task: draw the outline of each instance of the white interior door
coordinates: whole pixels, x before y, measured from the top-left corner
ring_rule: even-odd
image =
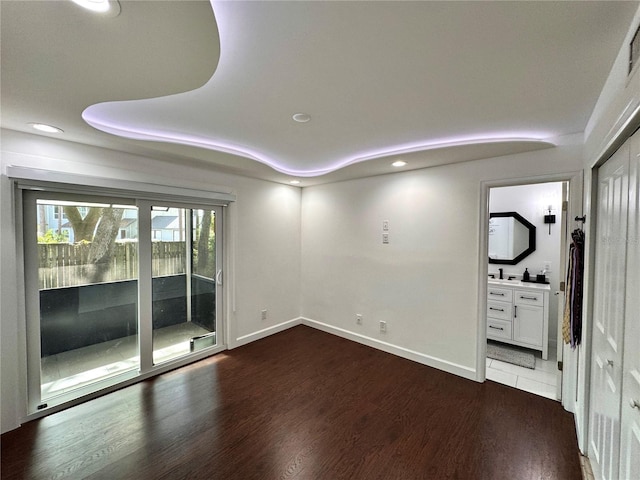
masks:
[[[610,480],[619,479],[620,423],[620,404],[622,384],[622,351],[624,319],[626,272],[626,247],[629,171],[629,145],[625,143],[598,171],[598,196],[596,238],[595,242],[596,256],[594,291],[590,418],[589,427],[589,455],[596,478]]]
[[[620,478],[629,479],[640,478],[640,208],[640,133],[636,133],[632,138],[630,152],[629,197],[629,206],[627,246],[626,308],[625,313],[624,352],[624,371],[621,410],[621,441],[620,464]]]

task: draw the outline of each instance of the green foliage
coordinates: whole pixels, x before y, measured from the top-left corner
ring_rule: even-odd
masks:
[[[68,232],[64,231],[63,230],[62,234],[56,232],[52,229],[50,229],[42,236],[38,236],[38,243],[69,243],[69,237]]]

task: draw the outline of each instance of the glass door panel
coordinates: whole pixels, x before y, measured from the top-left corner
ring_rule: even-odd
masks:
[[[153,278],[152,285],[153,363],[157,364],[178,358],[200,349],[217,345],[215,334],[216,329],[215,298],[216,288],[215,211],[209,210],[154,206],[151,213]]]
[[[40,365],[40,396],[43,401],[138,368],[137,337],[138,333],[137,304],[138,215],[137,208],[132,206],[74,200],[35,198],[35,225],[30,225],[28,231],[34,232],[26,238],[30,242],[29,251],[37,255],[37,288],[39,301]]]
[[[217,345],[216,330],[216,236],[216,218],[215,211],[211,210],[193,209],[191,213],[192,221],[192,251],[191,260],[192,264],[191,275],[191,322],[205,331],[190,340],[190,351],[196,351],[208,347]]]

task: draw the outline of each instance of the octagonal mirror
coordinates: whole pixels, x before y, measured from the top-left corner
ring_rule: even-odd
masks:
[[[536,227],[516,212],[497,212],[495,213],[490,213],[489,228],[489,263],[515,265],[535,251],[536,247]]]

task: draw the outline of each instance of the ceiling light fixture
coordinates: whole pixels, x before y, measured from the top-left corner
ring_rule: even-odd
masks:
[[[71,0],[71,1],[84,8],[93,12],[104,14],[109,14],[109,16],[117,16],[120,12],[120,6],[117,0]]]
[[[29,125],[36,130],[47,133],[63,133],[63,130],[57,127],[50,125],[39,123],[30,123]]]
[[[299,123],[306,123],[310,121],[312,117],[308,114],[304,113],[297,113],[292,116],[293,120]]]
[[[394,162],[393,161],[392,166],[397,168],[402,167],[408,164],[407,163],[407,162],[400,160],[398,160]]]
[[[298,180],[291,180],[289,183],[292,185],[296,185],[300,184],[300,181]]]

